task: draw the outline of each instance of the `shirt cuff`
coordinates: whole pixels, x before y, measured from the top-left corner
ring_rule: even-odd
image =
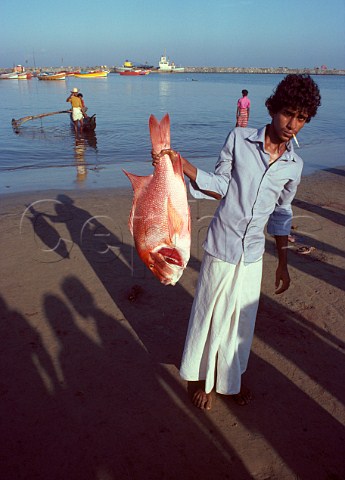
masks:
[[[205,194],[199,189],[197,184],[194,182],[190,181],[189,186],[189,190],[191,194],[195,199],[199,199],[216,200],[216,199],[210,196]]]
[[[195,182],[190,182],[190,191],[194,198],[205,198],[207,199],[214,198],[201,192],[202,191],[211,191],[220,194],[222,197],[226,194],[228,186],[228,180],[221,175],[217,175],[213,173],[208,173],[200,169],[197,169],[196,178]]]

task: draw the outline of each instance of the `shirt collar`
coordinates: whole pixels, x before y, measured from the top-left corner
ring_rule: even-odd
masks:
[[[264,149],[265,137],[265,133],[267,126],[267,125],[257,130],[247,137],[247,141],[248,140],[254,143],[260,143],[261,145],[262,150]],[[289,140],[286,144],[286,150],[282,156],[279,158],[282,160],[291,161],[295,161],[294,156],[294,148],[291,140]]]

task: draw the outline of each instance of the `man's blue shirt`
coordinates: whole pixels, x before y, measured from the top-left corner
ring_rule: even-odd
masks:
[[[222,196],[219,206],[209,226],[206,239],[203,246],[208,253],[220,259],[233,264],[237,264],[243,253],[245,263],[250,263],[259,260],[264,252],[265,243],[264,228],[268,221],[267,230],[270,235],[286,235],[290,233],[292,217],[291,203],[295,195],[301,176],[303,165],[303,161],[294,151],[291,140],[287,145],[287,149],[279,159],[269,165],[270,155],[264,150],[266,126],[259,130],[250,128],[235,128],[228,136],[220,154],[213,173],[208,173],[198,168],[196,181],[190,183],[191,194],[196,198],[211,198],[200,191],[205,190],[216,192]]]

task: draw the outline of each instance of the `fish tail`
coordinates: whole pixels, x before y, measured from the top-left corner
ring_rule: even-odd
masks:
[[[152,146],[155,153],[160,153],[164,149],[170,149],[170,119],[167,113],[160,122],[156,118],[154,115],[150,115],[149,124],[150,134]]]
[[[161,137],[163,145],[163,148],[167,149],[170,148],[170,119],[168,114],[166,114],[162,119],[160,123],[160,127]]]

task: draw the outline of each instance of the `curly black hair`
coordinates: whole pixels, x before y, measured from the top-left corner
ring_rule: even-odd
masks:
[[[287,107],[301,112],[305,112],[308,116],[306,123],[310,122],[311,118],[315,116],[318,108],[321,104],[321,96],[318,86],[310,76],[306,74],[288,74],[278,85],[271,96],[266,100],[265,104],[270,114],[274,114]]]

